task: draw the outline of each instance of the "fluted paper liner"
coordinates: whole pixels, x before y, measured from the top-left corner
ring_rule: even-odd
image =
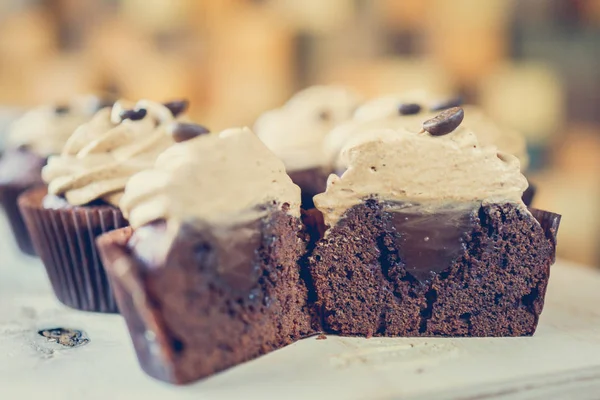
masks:
[[[44,208],[42,204],[47,188],[37,188],[25,192],[19,199],[19,206],[32,240],[35,250],[40,257],[46,269],[55,294],[60,301],[66,305],[79,310],[109,313],[117,313],[118,309],[105,271],[100,259],[95,240],[101,234],[126,226],[127,223],[119,209],[109,206],[90,206],[57,208],[59,209]]]
[[[145,372],[154,378],[173,383],[184,383],[179,381],[173,371],[174,355],[171,349],[171,340],[163,322],[159,311],[155,309],[145,286],[140,267],[135,259],[127,249],[127,243],[133,232],[132,228],[128,227],[110,232],[101,236],[97,241],[98,248],[112,285],[120,310],[126,321],[138,359],[140,365]]]
[[[529,208],[530,212],[534,217],[540,224],[548,240],[550,240],[554,247],[556,247],[557,241],[557,234],[561,219],[561,215],[551,212],[543,210],[533,208]]]
[[[2,206],[5,211],[17,244],[21,251],[30,255],[35,255],[35,251],[29,234],[18,206],[18,197],[32,187],[28,186],[22,186],[10,184],[1,186],[0,190],[1,194],[0,197]]]
[[[46,158],[36,154],[28,150],[11,148],[4,152],[0,161],[0,203],[6,213],[13,234],[18,246],[22,252],[31,255],[36,255],[25,224],[18,206],[18,197],[26,191],[34,187],[44,186],[41,176],[42,167],[46,164]]]

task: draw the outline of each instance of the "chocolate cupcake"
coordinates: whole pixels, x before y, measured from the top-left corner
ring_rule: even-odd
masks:
[[[34,250],[17,205],[17,199],[19,195],[29,188],[44,184],[41,175],[41,171],[49,156],[60,153],[62,148],[69,137],[77,127],[91,118],[101,104],[98,98],[91,96],[73,99],[69,104],[40,106],[26,113],[12,124],[8,132],[6,148],[0,163],[0,198],[15,236],[19,248],[26,254],[35,255]]]
[[[348,120],[360,102],[359,96],[347,88],[334,86],[314,86],[299,92],[295,95],[282,107],[265,113],[255,122],[254,129],[259,138],[284,162],[287,172],[295,183],[300,186],[302,193],[302,204],[305,209],[312,208],[312,197],[325,190],[327,177],[331,171],[330,166],[323,153],[323,139],[330,130],[342,122]]]
[[[521,171],[526,171],[529,161],[525,138],[519,133],[511,129],[499,125],[485,114],[479,107],[472,105],[463,105],[460,97],[434,95],[424,91],[413,91],[404,94],[384,96],[370,100],[357,109],[352,119],[340,125],[329,133],[324,140],[324,150],[329,163],[339,176],[346,168],[341,159],[340,151],[353,137],[362,135],[377,129],[401,129],[405,128],[411,131],[419,131],[423,121],[434,117],[442,110],[457,106],[461,106],[464,110],[464,119],[462,126],[474,132],[481,146],[495,145],[502,152],[516,156],[520,162]],[[524,195],[523,199],[529,206],[533,198],[534,189],[529,187]]]
[[[117,231],[105,235],[98,240],[100,251],[114,288],[120,309],[125,318],[142,368],[150,375],[161,380],[179,384],[193,381],[274,350],[314,332],[310,313],[307,306],[308,290],[300,275],[299,259],[305,254],[306,246],[300,215],[300,190],[286,174],[284,164],[265,147],[251,131],[245,128],[228,130],[216,135],[207,135],[173,146],[159,157],[154,168],[135,175],[127,185],[121,206],[134,229]]]
[[[353,140],[343,153],[349,168],[341,178],[331,174],[326,192],[315,197],[316,208],[304,215],[308,228],[321,233],[320,209],[329,228],[315,243],[309,242],[300,218],[300,191],[284,172],[284,165],[247,129],[228,130],[219,135],[199,137],[172,147],[159,156],[154,168],[137,174],[128,182],[121,206],[133,226],[100,236],[98,246],[143,369],[154,378],[178,384],[194,381],[251,359],[318,332],[368,336],[510,336],[533,335],[543,306],[560,215],[526,208],[520,197],[527,185],[515,157],[501,153],[493,146],[481,146],[473,133],[459,127],[464,110],[455,107],[423,123],[423,133],[400,130],[379,130]]]
[[[117,307],[96,249],[95,238],[101,234],[128,225],[118,207],[125,186],[130,177],[136,173],[152,166],[158,154],[176,142],[168,129],[182,110],[178,108],[175,113],[168,106],[148,101],[141,101],[137,103],[118,102],[111,108],[103,108],[87,123],[80,126],[67,141],[60,155],[50,157],[42,172],[42,178],[49,186],[27,191],[19,199],[19,206],[24,218],[35,249],[45,266],[55,293],[59,300],[70,307],[86,311],[117,312]]]
[[[367,131],[349,141],[341,153],[343,163],[349,167],[341,177],[331,175],[326,192],[315,197],[314,201],[329,228],[311,256],[310,272],[317,299],[323,309],[323,330],[346,335],[383,336],[525,336],[534,334],[542,308],[551,266],[554,262],[556,237],[560,216],[551,213],[528,210],[520,198],[527,187],[527,181],[520,171],[520,163],[516,157],[498,151],[495,146],[482,145],[474,133],[460,125],[465,111],[455,106],[421,123],[421,129],[414,131],[402,128]]]

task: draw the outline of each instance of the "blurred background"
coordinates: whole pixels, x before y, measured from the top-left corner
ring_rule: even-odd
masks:
[[[600,263],[600,0],[244,0],[0,0],[0,127],[29,106],[67,99],[76,94],[110,92],[129,99],[147,98],[165,100],[182,97],[191,100],[193,118],[214,130],[237,125],[250,125],[261,112],[279,105],[298,89],[316,83],[338,83],[355,87],[367,97],[419,88],[460,93],[499,121],[526,134],[532,162],[528,176],[539,188],[535,206],[563,214],[559,240],[559,256],[594,266]]]

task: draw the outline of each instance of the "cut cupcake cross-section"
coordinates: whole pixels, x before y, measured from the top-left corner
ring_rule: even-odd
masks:
[[[311,273],[318,301],[322,309],[324,329],[346,335],[421,336],[517,336],[534,334],[543,305],[550,265],[554,262],[554,242],[560,216],[529,211],[520,198],[528,186],[516,158],[498,151],[495,146],[481,146],[474,132],[459,126],[461,108],[445,110],[436,118],[424,121],[422,130],[392,129],[374,130],[349,141],[341,154],[348,169],[341,177],[330,176],[326,193],[315,196],[315,205],[323,214],[329,229],[318,243],[311,259]],[[545,221],[537,221],[534,215],[542,215]]]
[[[126,320],[142,369],[155,378],[178,384],[194,381],[277,349],[316,332],[365,336],[516,336],[533,334],[542,309],[561,216],[540,210],[528,210],[520,198],[527,185],[515,157],[499,152],[492,146],[481,146],[472,132],[460,126],[464,111],[459,108],[450,108],[424,122],[420,131],[383,129],[354,138],[342,152],[349,169],[340,177],[331,174],[326,192],[315,196],[316,208],[300,216],[300,190],[286,174],[284,164],[247,129],[231,129],[216,135],[202,135],[171,147],[159,156],[153,168],[136,174],[128,183],[120,205],[132,226],[103,235],[97,242],[121,311]]]
[[[215,135],[206,135],[177,144],[159,156],[154,167],[135,176],[128,182],[121,206],[134,231],[116,231],[101,238],[98,243],[122,313],[125,317],[142,367],[151,376],[174,383],[190,382],[279,348],[314,332],[307,301],[307,289],[300,275],[299,260],[307,249],[300,217],[300,190],[287,175],[283,164],[248,128],[227,130]]]

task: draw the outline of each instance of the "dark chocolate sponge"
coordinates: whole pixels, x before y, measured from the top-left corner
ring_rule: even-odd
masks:
[[[200,225],[184,225],[172,243],[168,239],[164,222],[152,223],[133,232],[129,227],[100,237],[98,244],[121,311],[126,320],[142,368],[152,377],[178,384],[194,381],[282,347],[304,337],[320,332],[368,336],[514,336],[533,334],[543,305],[560,217],[556,214],[531,209],[536,220],[523,209],[511,204],[477,206],[454,214],[450,209],[427,217],[389,210],[389,205],[370,200],[349,210],[341,221],[323,239],[323,218],[316,208],[303,213],[303,221],[310,235],[305,234],[298,219],[276,210],[261,220],[233,228],[210,228]]]
[[[459,238],[454,234],[446,235],[442,253],[434,256],[438,262],[417,262],[427,254],[402,245],[408,233],[394,219],[393,213],[384,210],[383,205],[375,200],[368,200],[363,204],[353,207],[316,247],[311,259],[310,269],[318,303],[322,310],[324,331],[346,335],[383,336],[524,336],[534,334],[543,306],[550,266],[554,261],[554,244],[556,229],[548,235],[529,213],[512,204],[485,205],[473,211],[468,224],[463,222],[464,234]],[[431,232],[442,235],[444,227],[431,225]]]
[[[307,303],[307,289],[300,275],[299,260],[307,250],[300,220],[280,211],[274,211],[262,220],[221,231],[202,226],[183,226],[173,243],[168,246],[166,253],[161,254],[162,243],[167,240],[163,224],[154,224],[138,229],[126,246],[128,233],[118,232],[122,240],[116,240],[109,235],[99,241],[122,313],[125,317],[142,367],[148,374],[162,380],[180,384],[196,380],[282,347],[316,332],[311,325],[311,315]],[[125,276],[117,269],[124,261],[129,271]]]

